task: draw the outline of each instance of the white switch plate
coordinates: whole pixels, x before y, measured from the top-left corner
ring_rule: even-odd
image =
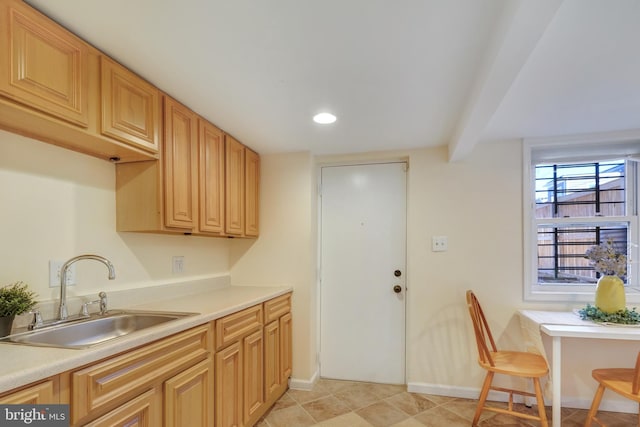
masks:
[[[433,236],[432,239],[432,251],[435,252],[443,252],[448,250],[448,237],[446,236]]]
[[[172,259],[172,273],[175,274],[179,274],[183,273],[185,269],[184,260],[184,256],[173,256]]]
[[[61,268],[64,263],[64,261],[49,260],[49,287],[59,287],[61,282],[60,271],[61,273]],[[68,269],[66,278],[67,286],[72,286],[76,284],[76,267],[73,263]]]

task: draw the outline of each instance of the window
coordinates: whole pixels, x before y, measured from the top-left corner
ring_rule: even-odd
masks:
[[[624,279],[629,302],[640,302],[638,271],[638,165],[636,157],[640,158],[640,139],[630,142],[600,141],[597,145],[577,140],[565,141],[525,141],[524,217],[525,221],[525,298],[531,300],[592,302],[598,275],[585,257],[586,250],[597,243],[612,240],[617,251],[625,253],[630,261]],[[608,146],[609,151],[602,150]]]

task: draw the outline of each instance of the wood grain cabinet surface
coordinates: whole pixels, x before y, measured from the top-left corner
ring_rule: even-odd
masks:
[[[114,426],[215,427],[251,427],[257,422],[287,389],[292,366],[292,341],[291,292],[198,326],[126,352],[0,395],[0,404],[33,404],[70,403],[71,426],[109,427]],[[270,322],[264,326],[265,318]]]
[[[87,44],[63,28],[33,9],[14,2],[2,2],[0,16],[2,31],[0,31],[0,52],[2,65],[0,69],[0,90],[2,94],[14,100],[61,119],[83,127],[88,126],[88,64],[89,48]]]
[[[225,232],[230,235],[242,236],[244,234],[245,220],[245,147],[230,135],[225,135],[225,175],[226,179],[225,194]]]
[[[225,174],[226,178],[225,197],[225,230],[227,234],[235,236],[252,237],[259,237],[259,221],[260,159],[259,155],[242,144],[230,135],[226,134],[225,139]]]
[[[164,110],[165,135],[162,156],[163,169],[165,222],[166,227],[193,230],[197,220],[197,157],[198,119],[196,114],[185,106],[170,98],[165,96]]]
[[[199,232],[204,234],[208,233],[219,234],[224,233],[224,187],[225,183],[224,168],[224,135],[222,131],[205,120],[199,119],[198,155],[199,221]]]
[[[141,427],[156,427],[162,425],[162,392],[156,388],[152,388],[117,408],[97,419],[84,425],[87,427],[128,427],[132,426]]]
[[[292,371],[292,316],[290,311],[291,307],[291,292],[263,303],[265,307],[265,319],[268,319],[264,329],[265,339],[265,358],[264,362],[265,370],[265,397],[266,405],[270,406],[286,391]]]
[[[211,357],[176,375],[164,383],[164,427],[182,427],[186,426],[201,427],[214,426],[214,374],[213,361]]]
[[[158,89],[124,67],[105,56],[101,54],[100,59],[101,107],[100,130],[103,135],[116,139],[154,153],[158,153],[161,127],[161,97]]]
[[[55,377],[30,385],[19,390],[3,394],[0,398],[0,404],[39,404],[62,403],[68,402],[66,399],[61,399],[61,395],[60,384],[61,380],[60,376],[55,376]]]
[[[155,94],[155,104],[150,99],[157,90],[114,62],[106,58],[102,53],[55,22],[20,0],[3,0],[0,4],[0,104],[0,128],[106,160],[123,162],[157,159],[159,98]],[[156,139],[152,142],[144,141],[147,132]],[[151,110],[155,108],[155,123],[151,123]]]

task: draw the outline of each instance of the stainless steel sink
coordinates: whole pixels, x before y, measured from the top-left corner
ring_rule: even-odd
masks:
[[[2,342],[30,345],[79,349],[89,347],[148,328],[193,315],[198,313],[137,311],[116,311],[110,310],[106,315],[91,317],[86,319],[11,335],[0,340]]]

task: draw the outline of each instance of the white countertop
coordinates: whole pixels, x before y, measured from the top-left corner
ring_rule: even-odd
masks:
[[[4,343],[0,343],[0,393],[88,364],[210,321],[292,291],[289,286],[271,287],[229,286],[220,289],[162,300],[140,305],[109,307],[113,309],[130,309],[193,312],[200,314],[183,318],[143,330],[85,349],[67,349],[48,347],[39,347]]]

